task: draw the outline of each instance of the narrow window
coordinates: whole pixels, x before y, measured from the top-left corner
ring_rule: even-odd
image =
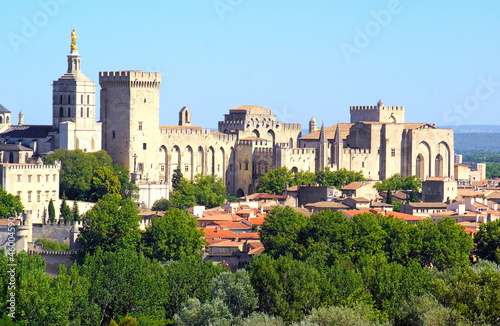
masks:
[[[32,181],[32,175],[28,175],[28,183],[31,183]]]
[[[64,96],[60,95],[60,102],[59,100],[60,104],[63,104],[63,97]]]
[[[396,155],[396,149],[394,148],[392,149],[391,150],[391,157],[395,157]]]
[[[138,124],[138,130],[141,131],[143,130],[142,127],[143,122],[141,121],[139,121]]]
[[[40,183],[41,181],[41,175],[37,175],[37,182]]]
[[[71,117],[71,108],[68,107],[68,117]]]
[[[71,104],[71,95],[68,95],[68,104]]]
[[[41,191],[37,191],[37,202],[40,202],[41,198]]]
[[[59,112],[59,117],[63,117],[64,116],[63,107],[60,107]]]
[[[90,104],[90,97],[91,96],[87,95],[87,104]]]
[[[83,104],[83,93],[81,96],[81,104]]]
[[[83,117],[83,107],[81,107],[80,114],[81,117]]]
[[[87,118],[90,117],[90,111],[88,106],[87,109]]]
[[[114,130],[113,132],[112,130],[112,138],[114,139],[116,135]]]
[[[143,150],[146,150],[147,148],[147,143],[143,143]]]
[[[28,202],[31,202],[32,200],[32,191],[28,191]]]
[[[20,175],[17,175],[17,182],[21,182],[22,179],[22,175],[18,174]]]

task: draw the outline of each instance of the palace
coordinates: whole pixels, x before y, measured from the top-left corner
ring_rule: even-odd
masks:
[[[76,35],[73,30],[67,73],[53,83],[52,126],[24,125],[22,113],[19,114],[19,124],[13,125],[9,110],[0,105],[0,142],[1,163],[34,163],[56,148],[74,149],[79,148],[85,151],[106,150],[114,161],[131,170],[131,179],[139,186],[141,202],[149,208],[156,199],[168,196],[170,181],[175,170],[180,169],[186,178],[192,180],[198,174],[215,175],[223,180],[229,193],[240,196],[254,193],[259,178],[270,169],[285,166],[294,171],[317,171],[325,168],[361,171],[368,180],[380,180],[397,173],[404,176],[416,175],[424,180],[430,177],[453,177],[454,140],[452,129],[441,129],[430,123],[406,123],[404,106],[386,106],[381,100],[374,106],[350,106],[351,122],[318,127],[315,118],[310,119],[308,135],[302,135],[302,124],[279,122],[270,109],[255,105],[243,105],[231,109],[218,124],[218,132],[192,125],[192,113],[186,106],[179,111],[179,123],[175,126],[161,126],[159,120],[161,74],[157,72],[131,71],[99,72],[100,98],[100,121],[96,123],[95,104],[95,85],[80,70],[81,58],[76,47]]]

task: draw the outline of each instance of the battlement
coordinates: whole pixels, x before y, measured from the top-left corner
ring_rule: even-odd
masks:
[[[146,88],[159,88],[161,81],[161,73],[157,72],[146,72],[138,70],[133,71],[107,71],[99,72],[99,84],[103,87],[123,87]]]
[[[315,153],[316,149],[312,148],[290,148],[289,151],[291,155],[311,155]]]
[[[344,154],[371,154],[371,151],[368,149],[350,148],[344,148],[343,150]]]
[[[370,110],[379,111],[385,111],[383,110],[390,111],[398,111],[403,110],[406,108],[403,106],[350,106],[350,110],[353,111],[372,111]]]
[[[32,164],[12,163],[1,163],[0,166],[5,169],[16,170],[32,170],[34,169],[41,170],[60,169],[61,165],[59,161],[57,161],[56,164],[51,165],[37,164]]]

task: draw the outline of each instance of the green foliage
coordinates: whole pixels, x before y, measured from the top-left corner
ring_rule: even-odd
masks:
[[[259,180],[256,189],[257,192],[262,193],[277,194],[281,194],[285,188],[288,183],[289,185],[293,177],[293,173],[288,168],[284,167],[280,167],[278,168],[269,170],[269,172],[264,174]]]
[[[443,306],[432,294],[427,293],[420,296],[412,296],[403,302],[395,317],[395,324],[400,325],[418,326],[421,325],[451,326],[456,325],[468,325],[467,320],[461,316],[459,312],[451,308]]]
[[[500,296],[497,289],[500,285],[500,274],[496,266],[492,268],[484,265],[481,269],[477,269],[466,267],[445,271],[437,274],[432,287],[432,293],[442,305],[457,311],[474,325],[481,325],[486,324],[497,325],[500,318]]]
[[[188,256],[176,261],[169,261],[164,266],[168,278],[166,280],[167,284],[165,288],[165,304],[166,316],[169,318],[173,317],[187,302],[189,298],[197,298],[202,302],[208,302],[213,296],[211,291],[212,283],[212,279],[224,271],[223,267],[214,265],[211,261],[203,262],[200,256]]]
[[[73,150],[58,149],[46,157],[44,164],[53,164],[57,161],[61,161],[60,184],[60,193],[65,194],[69,200],[94,201],[100,198],[109,191],[113,193],[117,191],[121,194],[123,198],[133,198],[139,188],[129,182],[129,171],[122,167],[113,164],[110,156],[103,150],[97,152],[85,153],[81,149]]]
[[[169,209],[169,200],[165,198],[163,198],[156,200],[153,204],[151,210],[154,211],[165,211]]]
[[[500,220],[496,220],[485,223],[480,224],[479,231],[475,234],[474,241],[476,245],[476,249],[477,253],[481,258],[489,260],[498,264],[500,261]]]
[[[75,221],[80,221],[80,215],[77,201],[74,201],[73,204],[73,206],[71,210],[72,220]]]
[[[266,313],[281,317],[286,322],[296,322],[301,320],[309,311],[320,306],[321,302],[322,288],[321,289],[323,279],[319,271],[307,263],[298,260],[294,260],[291,255],[282,256],[276,259],[264,254],[256,258],[250,265],[249,269],[252,283],[258,294],[260,310]]]
[[[102,197],[107,194],[121,194],[121,186],[120,182],[118,178],[111,169],[105,166],[99,166],[94,169],[92,179],[91,178],[90,194],[92,201],[96,201]]]
[[[389,190],[387,190],[387,195],[386,202],[387,204],[391,204],[393,203],[392,196],[392,192],[389,188]]]
[[[215,176],[209,175],[196,175],[194,184],[196,188],[195,189],[195,193],[196,201],[197,205],[203,205],[207,208],[211,208],[221,206],[224,204],[225,200],[226,189],[222,180],[222,179]]]
[[[421,240],[421,248],[418,254],[421,262],[423,266],[434,266],[441,270],[448,268],[455,267],[465,266],[469,265],[469,257],[473,244],[471,237],[463,231],[463,227],[456,224],[456,220],[450,217],[446,217],[441,219],[436,223],[429,219],[424,220],[417,222],[417,227],[419,231],[419,237]]]
[[[398,174],[394,174],[394,175],[388,178],[381,181],[376,182],[373,187],[379,192],[384,191],[408,190],[412,190],[418,192],[421,187],[421,180],[417,177],[412,175],[408,176],[402,176]]]
[[[301,214],[294,211],[290,207],[277,207],[267,214],[266,218],[261,228],[260,233],[261,240],[265,247],[267,253],[273,257],[277,257],[291,252],[295,257],[300,257],[303,251],[303,247],[299,242],[299,233],[308,223],[308,218]]]
[[[45,250],[52,251],[64,251],[69,250],[70,246],[67,244],[62,243],[54,241],[49,240],[47,239],[43,239],[39,238],[36,242],[42,244]]]
[[[376,326],[389,325],[380,311],[365,303],[357,303],[351,307],[341,306],[332,306],[324,308],[313,309],[311,314],[306,317],[301,324],[302,325],[348,326]]]
[[[242,321],[241,326],[285,326],[285,324],[281,318],[272,316],[268,316],[267,314],[261,313],[253,313],[252,315],[246,318]]]
[[[287,185],[292,186],[296,185],[319,184],[323,186],[332,186],[338,188],[340,188],[352,182],[365,180],[361,171],[350,171],[343,169],[336,171],[332,171],[328,168],[315,173],[301,171],[294,173],[286,167],[281,167],[279,168],[270,170],[259,179],[256,191],[259,192],[274,194],[281,194]]]
[[[197,220],[186,211],[178,209],[171,209],[162,217],[153,217],[151,226],[146,229],[143,238],[143,249],[146,256],[162,261],[166,261],[172,259],[180,259],[181,257],[193,255],[202,249],[205,244],[203,236],[205,233],[197,228]]]
[[[178,168],[174,170],[173,173],[171,183],[172,181],[172,189],[175,190],[176,190],[180,182],[183,178],[183,176],[182,172],[180,168]]]
[[[305,171],[300,171],[296,173],[294,173],[292,180],[289,184],[290,185],[301,185],[316,184],[317,180],[316,179],[316,175],[312,172],[308,171],[304,172]]]
[[[86,256],[83,265],[78,267],[80,275],[92,280],[88,298],[89,304],[95,304],[99,309],[99,319],[104,326],[119,316],[126,316],[129,311],[138,314],[146,314],[157,319],[165,319],[165,310],[164,306],[167,302],[168,294],[167,280],[168,276],[164,267],[156,261],[152,261],[146,258],[142,254],[129,250],[118,250],[114,252],[106,252],[99,249],[94,254]]]
[[[235,317],[247,317],[257,309],[258,299],[254,289],[252,286],[248,272],[244,270],[239,270],[235,273],[225,272],[218,275],[212,280],[211,291],[216,299],[220,299],[229,309],[230,313]]]
[[[337,171],[332,171],[328,168],[324,168],[326,169],[316,172],[316,180],[318,184],[325,186],[332,186],[339,189],[348,184],[353,182],[360,181],[364,181],[363,173],[360,171],[350,171],[345,169],[341,169]]]
[[[196,175],[193,183],[185,179],[180,180],[175,191],[171,194],[170,198],[165,206],[174,208],[185,209],[197,205],[203,205],[208,208],[218,207],[224,205],[226,194],[226,189],[222,180],[216,176],[206,175]]]
[[[190,298],[181,310],[174,317],[175,325],[184,326],[189,326],[193,325],[202,326],[228,326],[232,325],[232,316],[227,306],[219,299],[215,299],[207,303],[201,303],[199,299],[195,298]]]
[[[106,251],[115,251],[121,249],[129,249],[136,250],[139,248],[140,238],[138,209],[135,203],[128,199],[122,199],[119,194],[106,194],[102,199],[98,200],[94,207],[87,212],[83,219],[83,226],[79,238],[82,250],[89,253],[93,253],[99,248]]]
[[[0,219],[5,219],[11,217],[17,217],[21,214],[24,209],[19,196],[15,196],[10,194],[4,190],[0,187]]]
[[[393,211],[396,212],[400,212],[401,210],[401,205],[402,205],[405,203],[401,201],[397,201],[392,203],[393,207]]]
[[[68,222],[72,221],[73,217],[71,213],[71,210],[69,206],[67,205],[66,200],[64,197],[60,207],[60,214],[65,223]]]
[[[54,204],[52,199],[50,199],[48,207],[48,216],[51,223],[54,223],[56,218],[56,216]]]

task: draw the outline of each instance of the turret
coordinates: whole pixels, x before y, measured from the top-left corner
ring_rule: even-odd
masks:
[[[317,129],[317,125],[316,121],[314,117],[313,116],[309,122],[309,133],[312,133],[316,131]]]

